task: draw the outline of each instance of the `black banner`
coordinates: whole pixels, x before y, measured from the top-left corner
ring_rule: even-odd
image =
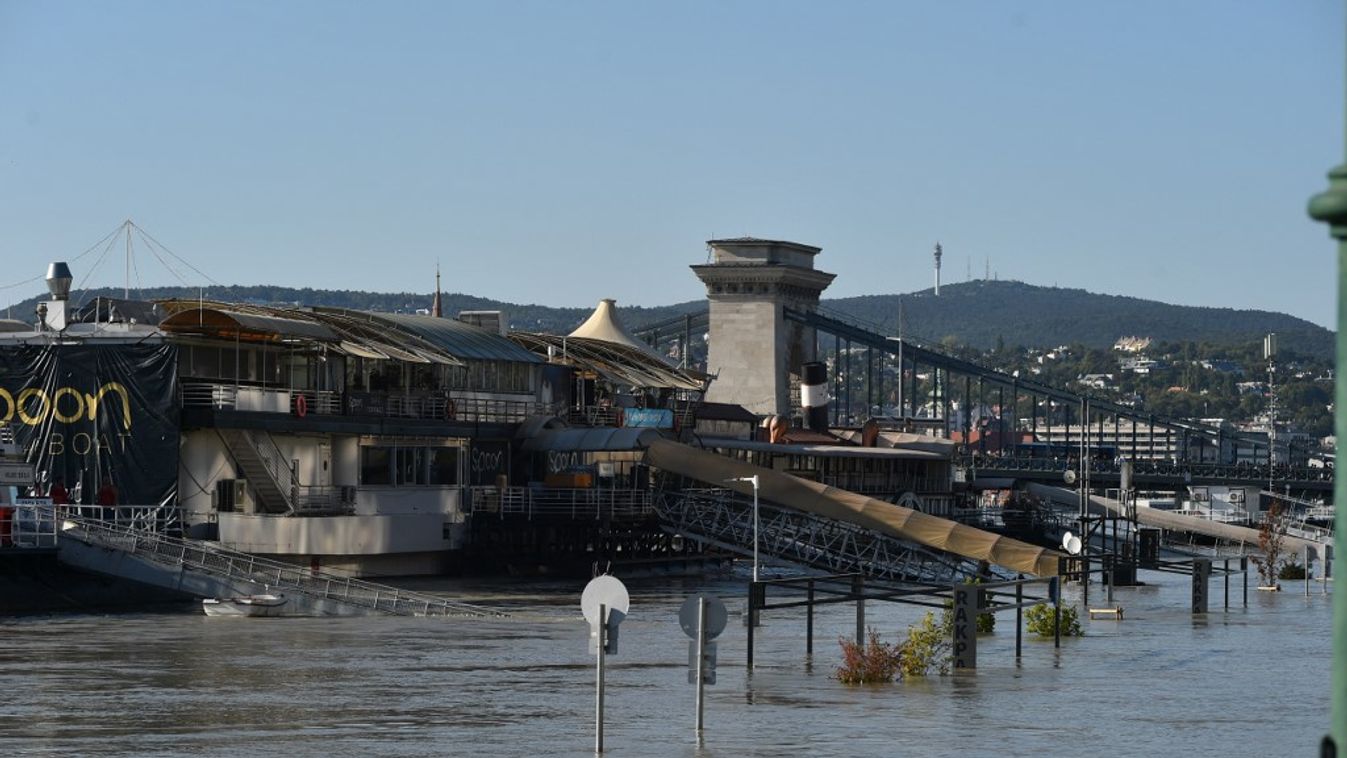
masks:
[[[176,498],[179,455],[179,405],[177,395],[177,350],[171,345],[28,345],[0,348],[0,423],[8,423],[30,462],[35,464],[43,493],[60,481],[72,503],[90,503],[115,498],[116,504],[143,505],[171,504]]]

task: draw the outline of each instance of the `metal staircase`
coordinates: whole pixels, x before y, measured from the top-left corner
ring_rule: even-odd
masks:
[[[267,513],[295,513],[295,500],[297,481],[289,464],[283,460],[280,451],[267,434],[256,436],[246,430],[236,429],[217,429],[218,433],[234,461],[240,474],[246,479],[258,506],[259,511]]]
[[[200,541],[180,539],[152,532],[85,519],[69,518],[64,521],[58,542],[62,560],[86,569],[202,596],[255,593],[261,590],[284,593],[298,615],[354,615],[377,614],[404,616],[469,617],[504,617],[508,615],[492,609],[300,567],[214,546]]]
[[[860,572],[871,578],[890,581],[951,582],[979,575],[978,562],[930,549],[851,524],[780,507],[759,504],[759,552],[765,557],[835,573]],[[753,554],[753,503],[728,490],[710,489],[657,493],[653,503],[665,530],[744,555]],[[983,571],[1000,572],[993,567]]]

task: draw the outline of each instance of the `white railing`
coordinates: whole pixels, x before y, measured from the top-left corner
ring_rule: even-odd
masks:
[[[522,517],[528,519],[539,517],[597,520],[608,518],[630,519],[646,517],[653,512],[650,493],[646,490],[624,489],[582,489],[515,487],[501,489],[494,487],[475,487],[470,489],[469,510],[473,514]]]
[[[71,518],[64,521],[68,539],[72,538],[139,556],[155,562],[178,566],[235,582],[255,584],[310,598],[393,615],[422,616],[506,616],[495,610],[346,577],[342,577],[197,542],[88,519]]]
[[[113,506],[75,505],[20,504],[13,506],[0,506],[0,548],[56,548],[61,524],[68,519],[85,520],[123,529],[131,529],[152,533],[167,533],[181,530],[181,510],[175,506],[156,506],[122,505]]]

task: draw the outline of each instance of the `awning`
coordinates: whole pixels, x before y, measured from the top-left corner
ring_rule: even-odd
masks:
[[[906,540],[976,560],[982,560],[1017,571],[1043,576],[1056,575],[1059,553],[1040,547],[879,500],[749,464],[663,439],[651,441],[645,460],[655,467],[749,495],[753,494],[752,484],[731,479],[758,475],[760,496],[763,500],[833,519],[855,524]]]

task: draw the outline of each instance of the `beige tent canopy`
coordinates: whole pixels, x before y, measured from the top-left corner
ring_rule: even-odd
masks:
[[[747,494],[752,492],[751,483],[726,481],[734,478],[758,475],[761,499],[806,512],[856,524],[893,536],[975,560],[983,560],[1015,571],[1044,576],[1056,575],[1060,553],[868,497],[738,461],[660,438],[650,443],[645,460],[655,467]]]
[[[661,355],[649,345],[633,336],[622,322],[617,312],[615,299],[607,298],[601,301],[588,319],[567,336],[593,339],[623,345],[640,351],[659,360],[667,365],[668,361],[666,357]]]

